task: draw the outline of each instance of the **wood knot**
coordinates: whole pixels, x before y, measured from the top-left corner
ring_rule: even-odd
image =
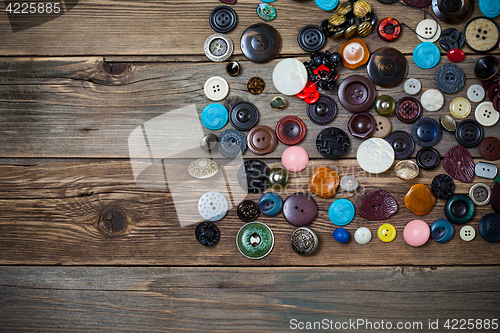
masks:
[[[114,209],[109,209],[104,212],[100,217],[98,223],[98,227],[102,230],[107,234],[113,236],[122,234],[126,227],[126,219],[124,215],[120,212]]]
[[[124,74],[130,70],[130,66],[126,63],[103,62],[103,68],[106,72],[107,73],[113,76],[119,76]]]

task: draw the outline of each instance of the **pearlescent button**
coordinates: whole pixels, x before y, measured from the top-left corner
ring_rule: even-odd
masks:
[[[229,91],[229,86],[227,82],[223,77],[215,76],[210,78],[205,82],[204,89],[205,95],[211,100],[215,101],[219,101],[225,98]]]
[[[496,165],[494,164],[482,162],[478,162],[475,167],[475,174],[480,177],[489,179],[493,179],[496,177],[498,169]]]
[[[360,227],[362,228],[357,229],[354,234],[354,238],[357,243],[363,245],[369,243],[372,237],[372,233],[369,229],[365,227]]]
[[[472,226],[466,225],[467,226],[463,226],[460,231],[460,235],[461,239],[468,242],[468,241],[472,241],[475,238],[476,232],[474,228]]]
[[[299,146],[291,146],[284,151],[282,155],[282,163],[285,169],[292,172],[297,172],[301,171],[305,169],[309,161],[309,157],[307,151],[303,148]]]
[[[365,171],[376,174],[387,171],[392,165],[395,158],[395,154],[393,148],[386,140],[379,138],[370,138],[362,143],[358,148],[356,157],[359,165]]]
[[[440,91],[436,89],[429,89],[422,94],[421,98],[421,102],[422,106],[426,111],[430,111],[432,112],[437,111],[441,109],[444,103],[444,97]]]
[[[223,218],[226,214],[228,210],[228,203],[225,197],[221,193],[212,191],[205,193],[199,200],[198,205],[198,209],[200,216],[206,220],[214,222],[219,220]]]
[[[500,117],[500,113],[496,110],[494,108],[492,103],[488,101],[486,101],[479,104],[476,108],[475,113],[475,117],[478,123],[482,125],[483,126],[491,126],[495,125],[498,121]]]
[[[285,95],[295,95],[302,91],[306,85],[308,77],[307,71],[303,63],[296,59],[291,58],[287,58],[279,62],[275,67],[273,71],[272,77],[275,88],[281,93]]]
[[[418,35],[416,36],[423,42],[429,42],[433,43],[439,39],[441,34],[441,28],[437,21],[430,19],[425,19],[420,22],[417,26],[416,31]]]
[[[430,229],[426,222],[419,220],[411,220],[405,227],[403,233],[404,238],[407,243],[412,246],[417,247],[424,245],[430,237]]]
[[[340,186],[344,191],[348,191],[349,192],[354,191],[358,188],[359,184],[358,180],[353,176],[349,175],[345,175],[347,176],[342,177],[340,181]]]
[[[419,93],[421,89],[421,82],[417,79],[411,78],[407,80],[406,80],[404,85],[404,89],[407,94],[410,95],[415,95]]]
[[[484,99],[485,95],[485,91],[483,87],[481,85],[477,84],[473,84],[468,88],[467,93],[467,98],[472,102],[478,103],[482,101]]]
[[[471,103],[465,98],[461,97],[457,97],[452,100],[449,107],[452,116],[458,119],[464,119],[470,114],[471,110]]]

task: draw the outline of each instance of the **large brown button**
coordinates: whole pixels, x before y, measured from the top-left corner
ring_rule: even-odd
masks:
[[[436,16],[442,21],[449,24],[457,24],[467,19],[472,12],[473,8],[473,1],[469,0],[432,0],[432,8]]]
[[[241,49],[246,58],[253,62],[260,63],[264,63],[270,61],[275,58],[279,51],[282,43],[281,36],[275,28],[265,23],[259,23],[250,26],[243,32],[241,39]]]
[[[375,130],[372,134],[372,137],[377,138],[385,138],[390,133],[392,129],[392,125],[390,119],[386,117],[379,115],[374,115],[375,123]]]
[[[279,140],[283,143],[289,145],[294,145],[300,142],[304,138],[306,133],[306,129],[305,125],[301,119],[295,116],[287,116],[278,121],[276,128],[276,134]]]
[[[339,184],[340,179],[337,172],[325,167],[320,167],[315,169],[313,173],[308,182],[309,188],[311,192],[321,197],[325,198],[329,198],[333,196]]]
[[[248,134],[247,140],[249,149],[254,153],[258,155],[263,155],[272,152],[275,148],[277,144],[277,137],[273,129],[264,125],[260,125],[253,128]]]
[[[423,184],[414,184],[410,189],[405,196],[404,199],[405,206],[416,215],[424,215],[430,212],[436,202],[436,197],[429,187]]]
[[[357,113],[352,115],[348,122],[348,127],[350,134],[356,137],[361,138],[365,138],[371,135],[375,130],[376,125],[374,117],[370,114],[366,112],[361,113]]]
[[[317,205],[314,199],[309,195],[302,193],[295,193],[287,198],[284,203],[283,208],[283,214],[286,220],[291,224],[295,226],[303,226],[308,224],[315,218],[317,211]]]
[[[419,101],[412,97],[402,97],[398,102],[396,106],[396,115],[399,120],[405,123],[412,123],[416,121],[420,117],[422,113],[422,107]]]
[[[500,141],[498,138],[494,137],[488,137],[484,139],[480,143],[479,147],[479,151],[482,157],[488,160],[492,161],[496,160],[500,158]]]
[[[359,113],[364,111],[371,107],[375,99],[375,88],[372,82],[366,77],[358,75],[352,75],[342,81],[339,87],[338,94],[340,102],[347,110],[353,113]]]
[[[370,78],[376,85],[386,88],[391,88],[400,84],[404,79],[407,73],[407,62],[405,56],[397,49],[388,47],[384,47],[373,52],[367,66],[367,71]]]

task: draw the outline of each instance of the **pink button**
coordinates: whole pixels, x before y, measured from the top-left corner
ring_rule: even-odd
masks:
[[[293,146],[288,148],[283,152],[282,157],[282,163],[284,168],[292,172],[297,172],[301,171],[306,168],[307,164],[308,164],[309,158],[308,154],[305,149],[299,146]]]
[[[403,233],[405,241],[410,245],[416,247],[420,246],[426,243],[430,236],[430,229],[427,223],[421,220],[413,220],[406,225]]]

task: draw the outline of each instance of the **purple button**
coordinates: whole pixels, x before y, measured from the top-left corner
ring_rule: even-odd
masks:
[[[317,205],[313,198],[309,195],[302,193],[295,193],[287,198],[284,203],[283,208],[283,214],[286,220],[291,224],[295,226],[303,226],[308,224],[315,218],[317,211]]]
[[[364,111],[371,107],[375,99],[376,92],[373,83],[366,77],[358,75],[352,75],[342,81],[339,87],[338,94],[340,102],[347,110],[353,113],[359,113]]]

